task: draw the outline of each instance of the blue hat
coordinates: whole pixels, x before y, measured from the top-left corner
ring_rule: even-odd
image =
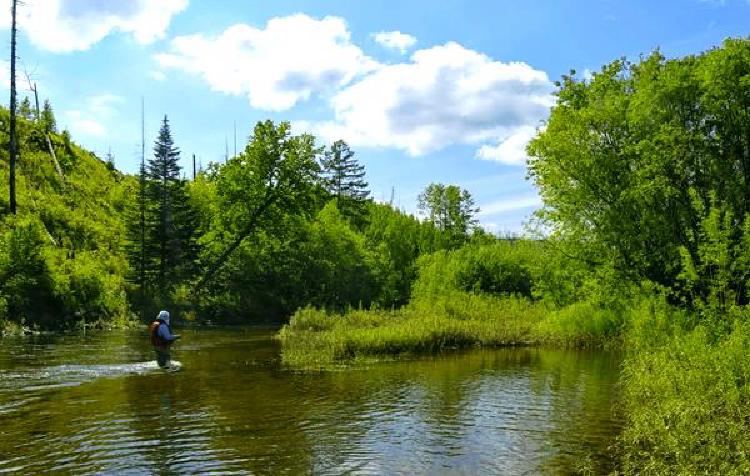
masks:
[[[163,321],[167,324],[169,324],[170,316],[169,312],[165,310],[161,310],[158,316],[158,320],[162,320]]]

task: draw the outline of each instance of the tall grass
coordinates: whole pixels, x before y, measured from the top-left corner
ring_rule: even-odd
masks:
[[[348,361],[420,353],[433,353],[448,349],[476,346],[503,346],[530,345],[543,342],[566,346],[602,345],[615,334],[615,329],[621,324],[606,311],[592,306],[579,305],[560,311],[551,310],[541,303],[513,297],[503,298],[460,292],[453,292],[442,296],[423,297],[398,310],[352,310],[342,315],[309,308],[299,310],[279,333],[282,346],[282,360],[287,365],[298,368],[317,368]]]
[[[746,310],[735,310],[726,317],[734,322],[731,333],[717,339],[711,329],[696,322],[690,314],[663,306],[642,309],[627,335],[628,351],[623,370],[623,382],[626,424],[620,440],[622,454],[621,469],[625,474],[746,474],[750,472],[750,347],[750,326]]]

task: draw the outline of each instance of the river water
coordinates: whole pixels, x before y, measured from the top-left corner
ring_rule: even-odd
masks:
[[[320,373],[294,372],[280,367],[278,346],[271,329],[187,329],[172,354],[182,365],[178,372],[165,372],[155,367],[145,331],[0,339],[0,473],[125,474],[495,474],[569,474],[584,468],[600,474],[610,470],[610,447],[621,425],[616,409],[618,357],[610,353],[537,349],[476,350]]]

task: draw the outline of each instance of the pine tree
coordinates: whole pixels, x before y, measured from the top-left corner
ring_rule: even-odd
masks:
[[[186,181],[181,178],[179,160],[180,150],[174,144],[168,120],[165,115],[154,145],[153,156],[146,164],[142,164],[139,199],[139,213],[136,219],[131,220],[131,242],[138,245],[131,254],[131,261],[138,272],[141,287],[149,294],[156,293],[165,298],[176,284],[189,277],[194,270],[197,248],[194,235],[196,220],[185,189]],[[139,240],[139,232],[142,236]]]
[[[116,171],[115,157],[110,148],[107,152],[104,157],[104,162],[108,170],[112,171]]]
[[[18,116],[23,118],[27,120],[34,120],[34,114],[32,110],[31,103],[28,97],[26,97],[19,103],[18,110]]]
[[[50,103],[47,98],[44,103],[43,108],[40,119],[45,132],[49,133],[52,132],[57,132],[56,124],[56,120]]]
[[[137,285],[141,299],[149,293],[149,282],[146,276],[154,274],[147,271],[148,266],[154,260],[148,260],[146,247],[147,229],[147,198],[146,194],[147,180],[147,171],[145,161],[142,159],[139,170],[139,181],[135,201],[129,209],[128,222],[128,236],[126,253],[131,264],[132,273],[128,278]]]
[[[338,140],[324,154],[322,161],[324,184],[329,193],[337,200],[338,207],[342,214],[358,227],[366,226],[369,196],[368,183],[364,180],[365,174],[365,167],[354,158],[354,153],[344,140]]]
[[[152,277],[156,285],[156,289],[165,290],[169,288],[168,275],[173,276],[180,263],[180,243],[175,222],[174,211],[175,199],[184,198],[176,196],[182,191],[180,185],[180,167],[178,163],[180,151],[174,144],[167,117],[165,115],[153,149],[154,155],[149,161],[147,168],[147,183],[146,192],[147,200],[152,206],[149,227],[147,234],[147,254],[156,260],[156,275]]]

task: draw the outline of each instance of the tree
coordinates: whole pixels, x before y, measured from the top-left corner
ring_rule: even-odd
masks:
[[[46,133],[57,132],[56,121],[52,107],[48,99],[45,99],[40,119],[43,128]]]
[[[10,88],[10,105],[9,144],[9,205],[11,213],[15,215],[17,210],[15,177],[16,171],[17,149],[16,124],[16,80],[15,76],[16,70],[16,20],[17,0],[12,0],[11,23],[11,49]]]
[[[105,156],[105,163],[107,167],[110,171],[112,171],[116,170],[115,159],[114,155],[112,153],[110,149]]]
[[[304,304],[340,310],[344,310],[348,307],[369,307],[377,293],[377,289],[374,275],[375,263],[374,254],[366,248],[364,236],[354,231],[337,209],[335,202],[329,202],[309,226],[307,239],[300,243],[300,252],[305,255],[302,286],[307,294]]]
[[[145,240],[143,240],[143,255],[136,263],[145,278],[146,286],[157,292],[165,294],[173,290],[175,285],[188,276],[194,267],[194,260],[197,254],[194,233],[195,221],[185,189],[185,182],[180,176],[181,168],[178,163],[180,153],[179,148],[175,146],[167,118],[165,115],[154,145],[154,154],[141,173],[141,195],[138,200],[144,202],[140,205],[143,216],[132,222],[133,235],[141,234],[142,219],[145,223]]]
[[[479,210],[469,192],[455,185],[446,185],[438,183],[432,183],[418,196],[418,208],[439,230],[443,231],[448,241],[448,247],[459,247],[468,240],[470,231],[478,222],[475,217]]]
[[[336,198],[339,211],[353,223],[359,227],[363,226],[366,222],[366,216],[368,209],[367,204],[369,195],[368,184],[364,179],[366,169],[354,157],[354,153],[343,140],[338,140],[325,152],[321,163],[325,187],[332,196]]]
[[[35,116],[31,106],[31,103],[28,97],[24,97],[24,98],[20,103],[18,107],[18,115],[23,118],[27,120],[33,120]]]
[[[318,151],[314,146],[314,138],[309,135],[291,136],[289,123],[283,122],[276,126],[271,120],[258,122],[247,146],[239,155],[231,158],[218,170],[216,189],[219,213],[212,225],[212,230],[207,234],[211,237],[226,238],[230,240],[212,261],[195,287],[195,293],[199,292],[241,244],[258,229],[267,226],[272,227],[282,216],[300,213],[308,213],[319,177],[320,168],[314,159]]]
[[[574,74],[563,76],[557,92],[557,101],[546,126],[529,145],[529,175],[539,189],[545,206],[538,216],[567,247],[570,254],[590,263],[609,265],[617,274],[617,279],[638,283],[646,279],[673,290],[676,298],[694,304],[716,294],[716,257],[709,258],[705,248],[737,249],[743,238],[743,225],[750,210],[750,82],[750,40],[727,40],[723,46],[696,56],[667,60],[657,51],[634,65],[622,59],[605,66],[588,81],[578,80]],[[747,285],[735,256],[729,252],[725,269],[734,270],[724,281],[731,289],[737,303],[748,303]],[[722,232],[707,232],[706,223],[717,229],[720,222]],[[688,268],[707,271],[696,276]]]

